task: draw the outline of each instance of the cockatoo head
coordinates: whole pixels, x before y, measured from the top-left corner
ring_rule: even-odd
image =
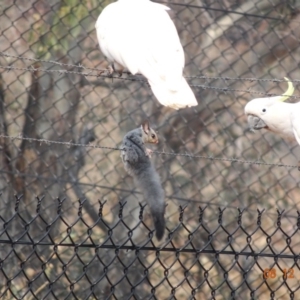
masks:
[[[279,96],[264,98],[260,98],[254,99],[247,103],[245,107],[245,113],[248,118],[249,127],[251,131],[263,129],[264,128],[269,129],[271,122],[274,122],[274,114],[279,112],[275,107],[278,103],[283,102],[289,98],[294,92],[294,88],[292,82],[287,78],[284,79],[288,82],[288,89],[283,95]]]

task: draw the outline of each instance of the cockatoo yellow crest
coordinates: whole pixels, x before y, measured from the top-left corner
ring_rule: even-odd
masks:
[[[286,92],[280,97],[281,98],[277,100],[283,102],[286,100],[291,96],[293,95],[294,91],[294,87],[292,82],[286,77],[283,78],[288,82],[288,88]]]
[[[101,50],[107,59],[113,63],[115,62],[127,69],[133,74],[141,73],[146,77],[155,96],[162,105],[171,107],[175,109],[194,106],[198,104],[194,94],[183,76],[184,60],[184,53],[175,26],[167,12],[169,8],[161,4],[155,3],[148,0],[120,0],[105,7],[99,17],[95,26],[99,43]]]

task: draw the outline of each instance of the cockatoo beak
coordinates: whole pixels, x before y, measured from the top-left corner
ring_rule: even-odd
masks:
[[[253,115],[248,115],[248,123],[250,131],[259,130],[263,128],[268,128],[268,127],[264,121],[258,117]]]

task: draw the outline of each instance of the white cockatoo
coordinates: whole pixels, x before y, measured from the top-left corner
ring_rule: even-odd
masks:
[[[300,146],[300,102],[296,103],[289,103],[283,102],[286,100],[293,94],[294,90],[293,83],[286,78],[285,79],[288,83],[288,88],[286,92],[281,96],[270,97],[266,98],[260,98],[254,99],[247,103],[245,107],[245,113],[248,118],[248,123],[251,130],[259,130],[264,128],[281,136],[290,139],[296,139]]]
[[[115,70],[114,62],[125,68],[133,74],[142,73],[147,79],[155,96],[162,105],[177,109],[194,106],[198,104],[194,94],[183,76],[183,70],[185,61],[183,49],[175,26],[168,13],[169,8],[161,4],[155,3],[148,0],[120,0],[106,6],[101,13],[95,25],[97,36],[101,50],[105,56],[112,64],[110,71]]]

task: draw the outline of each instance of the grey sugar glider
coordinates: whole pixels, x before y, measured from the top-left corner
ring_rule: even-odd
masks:
[[[145,147],[145,143],[151,143],[158,144],[158,138],[156,133],[150,126],[148,121],[146,121],[139,127],[129,132],[124,136],[122,146],[121,157],[124,164],[124,167],[127,173],[134,178],[135,183],[141,190],[150,208],[151,213],[156,231],[156,236],[158,240],[161,240],[164,234],[165,226],[165,220],[164,216],[165,210],[164,192],[160,180],[159,176],[154,167],[150,159],[151,155],[151,150]]]

